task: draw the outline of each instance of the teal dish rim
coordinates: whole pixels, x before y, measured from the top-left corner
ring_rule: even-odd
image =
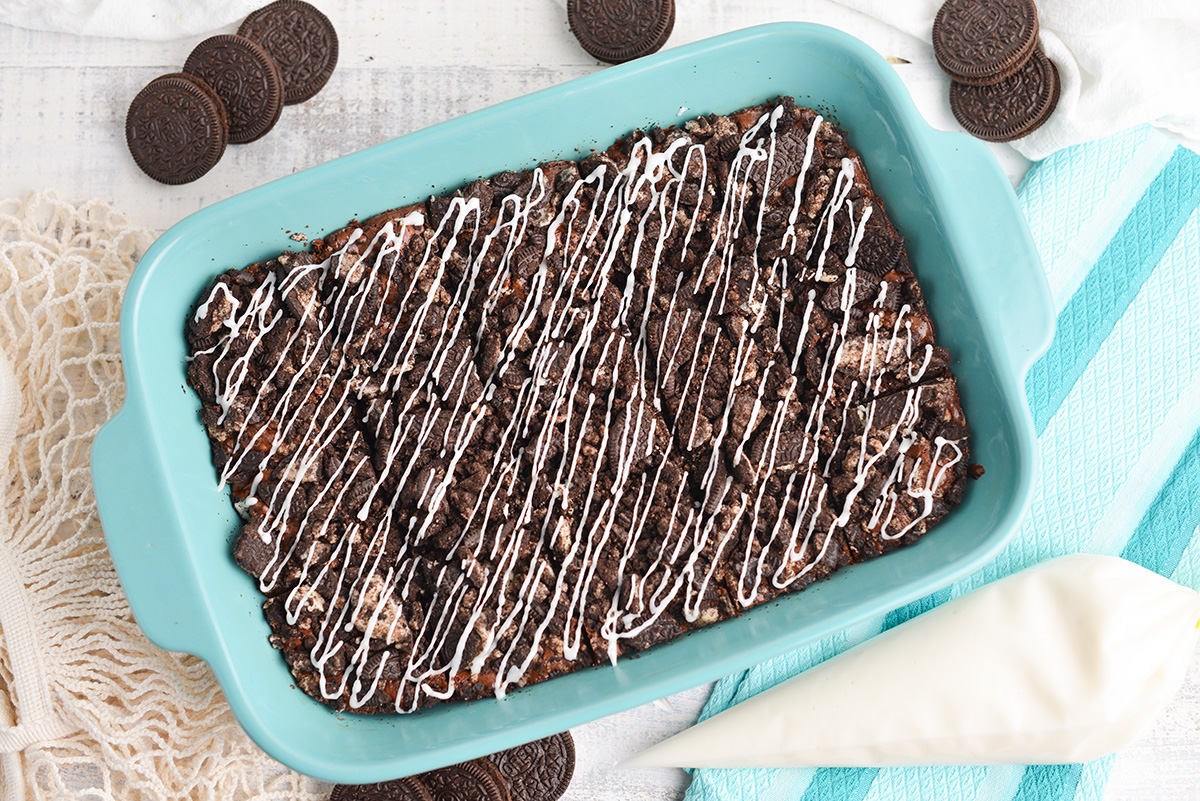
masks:
[[[710,681],[801,646],[936,591],[984,566],[1005,546],[1026,515],[1036,478],[1036,438],[1024,391],[1025,372],[1050,343],[1055,318],[1041,264],[1010,185],[986,147],[964,135],[935,131],[923,120],[893,68],[861,41],[831,28],[800,23],[778,23],[737,31],[670,50],[454,119],[242,193],[192,215],[163,234],[142,258],[128,286],[121,317],[121,343],[127,392],[123,409],[98,432],[92,451],[92,478],[107,542],[136,619],[148,637],[164,649],[193,653],[211,665],[240,725],[270,756],[303,773],[333,782],[364,783],[420,772],[507,748]],[[904,234],[942,342],[951,348],[972,435],[972,460],[984,464],[988,474],[968,488],[965,502],[916,545],[838,572],[827,581],[612,665],[590,668],[515,692],[505,700],[447,704],[408,717],[337,714],[296,690],[281,656],[269,646],[256,583],[236,566],[229,551],[238,524],[227,495],[219,490],[195,396],[185,384],[184,320],[203,287],[218,273],[295,248],[290,230],[322,232],[504,169],[528,167],[547,158],[577,156],[648,124],[668,125],[703,113],[732,111],[788,93],[845,127],[898,229]]]

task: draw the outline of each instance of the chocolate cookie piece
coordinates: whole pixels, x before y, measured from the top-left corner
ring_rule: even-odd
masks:
[[[990,85],[1012,75],[1028,61],[1036,46],[1039,29],[1037,10],[1033,0],[948,0],[937,13],[932,31],[932,40],[936,59],[944,71],[956,81],[970,85]]]
[[[830,491],[845,523],[838,533],[855,560],[870,558],[913,542],[961,502],[970,456],[965,423],[955,378],[946,375],[887,395],[848,411],[840,442],[830,444],[831,462],[843,465],[845,473],[831,476]]]
[[[512,801],[508,788],[496,768],[484,760],[473,760],[419,775],[420,780],[429,788],[432,801]]]
[[[1037,50],[1026,66],[1013,75],[994,85],[972,86],[955,82],[950,87],[950,105],[954,116],[969,133],[984,140],[998,142],[1010,141],[1027,135],[1042,125],[1054,110],[1060,95],[1060,82],[1056,66],[1042,53]]]
[[[557,801],[566,791],[572,778],[575,764],[575,749],[573,739],[568,731],[493,754],[487,758],[496,768],[507,783],[513,798],[528,801]]]
[[[256,42],[239,35],[219,35],[202,41],[190,54],[184,66],[184,72],[202,79],[214,90],[224,103],[229,117],[229,142],[236,144],[248,143],[264,136],[278,122],[283,106],[283,78],[273,57]]]
[[[433,801],[433,797],[425,784],[415,777],[406,777],[389,781],[364,785],[336,785],[330,795],[329,801]]]
[[[669,7],[669,17],[660,37],[653,45],[648,54],[656,52],[664,47],[672,32],[676,19],[676,8],[674,0],[666,0],[665,4]]]
[[[572,32],[586,51],[598,59],[612,63],[622,63],[657,51],[665,44],[673,28],[675,17],[675,0],[568,0],[568,21]]]
[[[135,162],[150,177],[164,184],[177,185],[194,181],[212,169],[223,155],[228,139],[228,120],[224,105],[215,92],[201,79],[182,73],[171,73],[155,79],[140,91],[131,103],[126,120],[126,140]]]
[[[284,86],[284,104],[294,104],[306,101],[322,89],[332,75],[338,59],[338,39],[332,24],[324,14],[311,5],[300,0],[279,0],[250,14],[239,27],[238,34],[253,40],[262,46],[275,60],[282,74]]]

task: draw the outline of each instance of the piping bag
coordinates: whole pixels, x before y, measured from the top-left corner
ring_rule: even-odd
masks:
[[[1043,764],[1084,762],[1111,753],[1145,733],[1180,689],[1195,648],[1200,616],[1200,594],[1131,562],[1115,557],[1073,553],[1024,570],[950,601],[794,677],[626,760],[620,767],[883,767],[928,765]]]

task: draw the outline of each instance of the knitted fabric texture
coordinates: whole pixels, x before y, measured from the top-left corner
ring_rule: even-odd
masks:
[[[2,799],[84,799],[100,801],[275,799],[324,799],[330,786],[286,769],[262,753],[237,726],[210,670],[196,657],[163,651],[147,641],[134,620],[105,546],[90,482],[89,451],[95,433],[119,408],[124,395],[117,322],[123,293],[134,266],[154,237],[103,203],[67,203],[50,194],[37,194],[23,201],[0,201],[0,455],[7,479],[0,514],[0,792]]]

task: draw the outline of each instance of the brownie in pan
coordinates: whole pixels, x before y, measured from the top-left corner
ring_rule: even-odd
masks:
[[[298,252],[224,273],[201,296],[187,325],[190,382],[199,395],[217,469],[244,521],[233,555],[259,582],[272,635],[303,691],[341,711],[411,712],[444,700],[488,697],[656,645],[817,581],[837,569],[916,541],[962,499],[969,460],[966,426],[948,353],[939,344],[904,245],[843,131],[785,96],[776,102],[633,134],[578,161],[553,161],[471,182],[454,193],[352,223]]]

